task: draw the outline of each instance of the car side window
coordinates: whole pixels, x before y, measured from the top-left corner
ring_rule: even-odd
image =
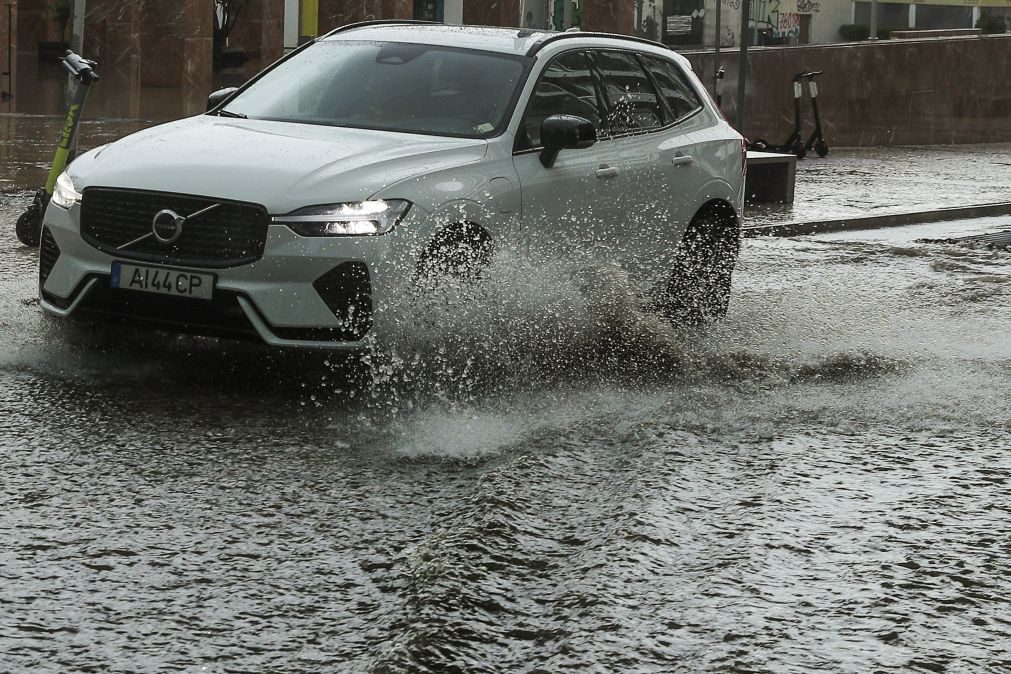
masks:
[[[644,60],[668,105],[674,116],[674,122],[678,122],[692,114],[701,108],[702,104],[683,72],[675,63],[664,59],[651,56],[643,56]]]
[[[603,77],[608,104],[608,111],[604,125],[606,134],[615,135],[630,132],[658,128],[664,125],[664,112],[656,92],[639,62],[633,54],[625,52],[600,50],[594,53],[593,57]]]
[[[530,99],[519,130],[518,147],[522,150],[541,146],[540,132],[542,122],[549,116],[560,114],[576,115],[592,122],[596,128],[600,127],[600,116],[597,94],[589,61],[585,52],[569,52],[556,58],[545,68]]]

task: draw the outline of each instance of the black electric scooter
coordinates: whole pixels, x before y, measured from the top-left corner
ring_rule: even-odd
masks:
[[[91,86],[99,77],[92,68],[98,63],[85,59],[69,50],[61,60],[64,66],[79,83],[69,107],[51,169],[44,188],[38,190],[31,205],[18,219],[16,225],[16,235],[23,245],[37,247],[40,241],[42,222],[45,211],[52,196],[57,179],[71,159],[71,149],[77,134],[81,114]]]
[[[801,134],[801,100],[803,93],[802,80],[808,75],[807,71],[793,75],[794,111],[795,117],[793,130],[785,142],[780,145],[773,144],[763,139],[757,139],[749,145],[750,150],[767,151],[795,154],[799,159],[806,156],[807,148]]]
[[[801,76],[807,79],[815,126],[814,131],[805,144],[806,151],[815,150],[819,157],[825,157],[829,152],[829,147],[823,136],[819,113],[817,105],[818,88],[815,79],[816,75],[821,75],[824,71],[810,71]]]

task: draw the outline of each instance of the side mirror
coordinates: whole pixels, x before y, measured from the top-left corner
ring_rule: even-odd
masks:
[[[541,164],[549,169],[553,166],[561,149],[580,149],[587,148],[595,144],[597,140],[596,130],[592,122],[579,116],[561,114],[550,116],[543,121],[541,127],[541,140],[543,147],[540,157]]]
[[[208,97],[207,102],[206,111],[210,111],[222,104],[227,99],[239,89],[236,87],[228,87],[212,92]]]

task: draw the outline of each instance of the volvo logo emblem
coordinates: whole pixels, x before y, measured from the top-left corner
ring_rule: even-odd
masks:
[[[160,243],[167,244],[172,244],[176,242],[182,234],[183,230],[183,226],[187,218],[179,215],[173,211],[168,209],[163,209],[156,214],[152,221],[152,232],[154,236]]]
[[[152,236],[159,242],[166,245],[174,244],[183,235],[183,227],[186,222],[217,207],[222,204],[213,204],[184,217],[170,209],[159,210],[152,219],[150,232],[117,247],[117,250],[123,250]]]

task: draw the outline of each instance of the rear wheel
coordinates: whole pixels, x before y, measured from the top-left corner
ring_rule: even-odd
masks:
[[[829,151],[829,147],[824,139],[819,139],[815,144],[814,148],[819,157],[824,157],[828,155]]]
[[[736,216],[728,205],[722,204],[711,207],[697,215],[688,226],[675,252],[670,277],[658,303],[661,312],[676,325],[698,325],[722,318],[728,311],[731,287],[731,277],[739,252],[740,229]]]

